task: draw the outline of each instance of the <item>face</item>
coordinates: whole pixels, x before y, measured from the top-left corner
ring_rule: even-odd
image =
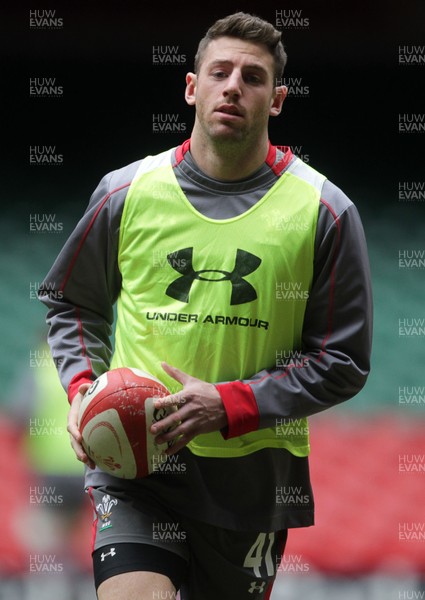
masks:
[[[196,106],[195,131],[211,141],[229,141],[253,143],[268,137],[267,129],[269,117],[279,115],[286,92],[286,88],[275,88],[274,83],[274,64],[273,57],[265,46],[231,37],[222,37],[210,42],[205,52],[198,74],[188,73],[186,80],[186,100],[188,104]]]

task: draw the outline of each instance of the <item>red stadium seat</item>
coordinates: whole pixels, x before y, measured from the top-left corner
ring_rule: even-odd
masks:
[[[304,563],[308,563],[310,570],[322,571],[330,575],[352,576],[379,571],[390,572],[394,574],[425,573],[425,471],[425,439],[423,421],[401,419],[395,415],[357,416],[337,417],[325,413],[310,420],[312,450],[311,459],[311,472],[316,504],[316,524],[313,528],[294,530],[289,535],[286,554],[302,555]]]

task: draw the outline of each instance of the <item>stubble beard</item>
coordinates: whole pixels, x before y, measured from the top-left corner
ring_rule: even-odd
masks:
[[[218,128],[215,123],[203,127],[203,130],[206,142],[219,154],[231,158],[238,154],[243,153],[257,146],[258,142],[258,134],[253,130],[246,127],[240,128],[227,126],[225,131],[223,130],[225,126],[221,124]]]

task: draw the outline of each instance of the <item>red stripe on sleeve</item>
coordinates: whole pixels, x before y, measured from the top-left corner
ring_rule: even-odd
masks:
[[[339,251],[341,234],[341,224],[338,216],[330,205],[322,198],[321,198],[320,202],[324,204],[333,216],[337,230],[337,238],[334,251],[330,276],[329,293],[329,301],[327,313],[327,331],[322,341],[319,354],[316,360],[319,363],[327,352],[326,347],[329,339],[332,334],[333,330],[332,326],[333,322],[335,287],[336,265]],[[269,373],[263,377],[252,382],[252,385],[261,384],[266,379],[273,376]],[[292,366],[290,366],[283,371],[281,375],[275,376],[275,379],[279,379],[288,375]],[[293,367],[296,368],[300,368],[305,366],[304,359],[301,365]]]
[[[235,381],[229,383],[217,384],[216,388],[220,394],[222,400],[227,414],[228,422],[227,430],[222,432],[224,439],[229,439],[258,430],[259,422],[259,412],[255,397],[250,386],[239,381]]]
[[[92,383],[95,378],[91,364],[91,362],[87,354],[87,350],[84,342],[83,333],[82,322],[80,316],[80,311],[78,307],[76,309],[77,314],[78,330],[79,341],[81,346],[81,353],[86,359],[87,365],[87,369],[77,374],[72,378],[70,383],[68,387],[68,399],[70,403],[78,392],[78,387],[84,383]]]
[[[92,383],[95,378],[92,367],[90,359],[87,353],[87,350],[84,342],[82,322],[80,316],[80,309],[76,307],[77,318],[78,328],[78,335],[81,348],[81,352],[82,356],[86,358],[87,365],[87,369],[83,371],[78,373],[72,378],[70,383],[68,387],[68,399],[71,404],[74,397],[78,392],[78,387],[84,383]]]
[[[341,226],[339,218],[331,206],[321,197],[321,202],[325,205],[333,217],[337,228],[337,238],[335,246],[334,255],[332,261],[332,267],[330,277],[329,297],[328,316],[328,328],[327,333],[322,342],[321,351],[317,359],[319,362],[326,351],[326,347],[328,340],[332,333],[332,329],[334,305],[335,287],[336,264],[339,250],[341,233]]]
[[[123,185],[113,190],[106,195],[97,209],[86,229],[83,234],[76,250],[71,260],[63,281],[59,288],[60,291],[63,291],[65,287],[82,248],[91,229],[97,217],[105,204],[113,194],[125,188],[130,186],[131,182]]]

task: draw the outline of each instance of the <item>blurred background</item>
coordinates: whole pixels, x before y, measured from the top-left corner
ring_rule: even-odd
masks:
[[[367,385],[355,399],[311,419],[311,471],[316,500],[316,527],[291,532],[271,600],[364,600],[425,599],[425,293],[425,107],[425,6],[422,1],[388,2],[227,2],[194,9],[177,3],[75,2],[66,5],[49,1],[4,7],[0,40],[2,61],[2,173],[0,325],[1,338],[0,441],[2,535],[0,539],[0,600],[36,600],[50,596],[66,600],[94,600],[90,556],[90,509],[82,491],[82,466],[73,459],[66,430],[67,403],[46,344],[45,308],[36,300],[37,288],[81,215],[97,183],[107,172],[180,143],[190,136],[194,112],[184,104],[185,73],[191,69],[198,41],[214,20],[237,10],[252,11],[281,28],[289,59],[284,81],[290,90],[281,116],[271,121],[270,138],[274,144],[291,146],[293,151],[343,189],[359,208],[367,236],[374,287],[375,317],[373,368]]]

